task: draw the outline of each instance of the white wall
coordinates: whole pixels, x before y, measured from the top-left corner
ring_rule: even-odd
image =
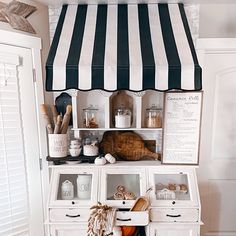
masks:
[[[47,57],[50,44],[49,35],[49,23],[48,8],[47,6],[42,4],[36,3],[30,0],[21,0],[19,1],[24,2],[37,7],[37,11],[27,18],[35,30],[36,31],[36,35],[34,36],[40,37],[42,40],[42,57],[43,73],[44,77],[43,79],[43,83],[44,85],[45,77],[45,72],[44,67]],[[29,34],[25,32],[12,29],[10,25],[8,23],[0,22],[0,29],[17,32],[21,34]],[[45,102],[50,104],[51,100],[51,94],[47,93],[45,95]],[[12,0],[3,0],[3,2],[8,3]]]
[[[200,7],[200,16],[199,33],[199,37],[202,38],[235,38],[236,36],[236,4],[201,4]]]

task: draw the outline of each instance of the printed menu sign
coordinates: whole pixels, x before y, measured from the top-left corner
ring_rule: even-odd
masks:
[[[201,114],[202,96],[202,92],[170,92],[165,95],[164,127],[163,146],[163,154],[162,163],[167,164],[198,164],[199,145]]]

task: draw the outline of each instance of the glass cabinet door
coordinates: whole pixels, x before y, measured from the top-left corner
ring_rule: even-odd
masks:
[[[139,196],[144,195],[146,190],[145,177],[145,170],[143,169],[134,170],[128,169],[116,169],[110,168],[106,170],[102,170],[101,187],[101,201],[114,206],[118,206],[124,208],[128,208],[132,206],[134,202]]]
[[[97,181],[98,179],[97,170],[93,169],[86,168],[86,170],[82,168],[78,168],[72,169],[67,168],[59,169],[53,169],[52,175],[50,199],[50,204],[59,206],[66,205],[76,206],[77,205],[88,205],[97,201]]]
[[[187,206],[196,206],[198,203],[198,195],[197,187],[194,174],[192,169],[187,170],[183,171],[179,169],[173,170],[175,169],[165,169],[165,171],[161,170],[154,170],[150,172],[149,183],[151,187],[152,185],[153,190],[151,193],[152,205],[157,206],[164,205],[162,206],[171,205],[176,206],[180,205]]]

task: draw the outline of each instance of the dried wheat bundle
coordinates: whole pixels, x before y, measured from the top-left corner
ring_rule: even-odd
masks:
[[[113,229],[114,223],[114,219],[116,210],[113,208],[106,205],[101,205],[103,204],[99,203],[98,204],[91,207],[90,209],[92,210],[90,216],[88,223],[88,225],[87,236],[101,236],[110,235]]]

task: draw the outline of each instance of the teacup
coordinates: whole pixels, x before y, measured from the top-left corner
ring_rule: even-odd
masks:
[[[72,157],[76,157],[80,155],[81,151],[81,148],[70,148],[69,150],[70,154]]]
[[[79,149],[80,147],[80,145],[78,144],[71,144],[70,147],[72,149]]]
[[[70,143],[72,145],[80,145],[80,141],[78,140],[71,140]]]

